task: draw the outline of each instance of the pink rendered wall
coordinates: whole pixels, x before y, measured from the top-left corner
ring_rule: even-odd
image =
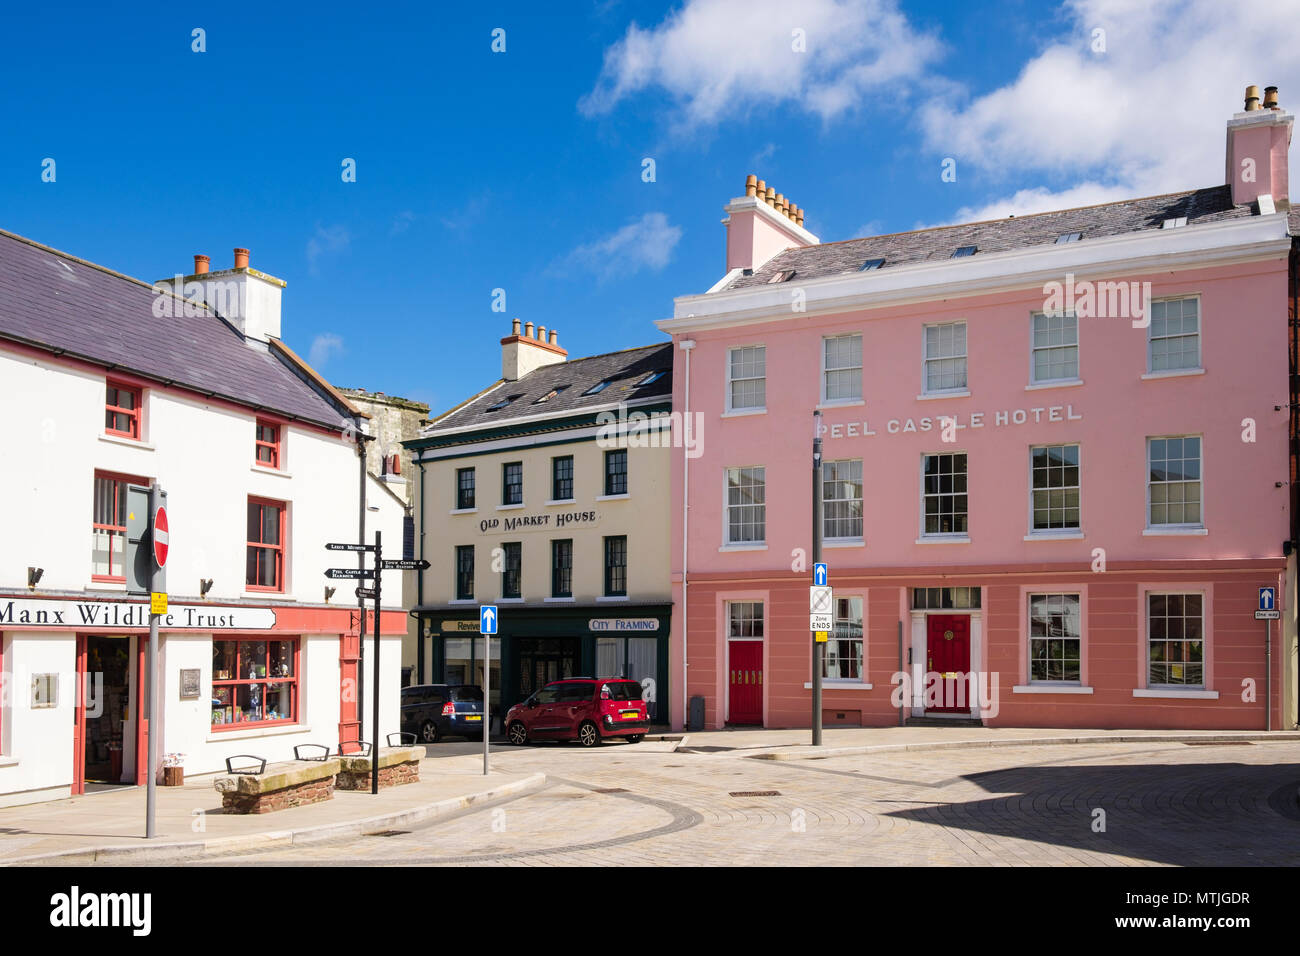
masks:
[[[1277,556],[1287,532],[1287,490],[1273,485],[1288,478],[1285,410],[1287,373],[1286,262],[1279,260],[1230,267],[1126,277],[1151,282],[1153,297],[1200,294],[1203,374],[1146,381],[1147,331],[1120,317],[1079,320],[1081,386],[1028,390],[1030,314],[1044,306],[1041,289],[814,317],[798,314],[756,327],[690,333],[698,344],[692,356],[691,408],[704,414],[702,456],[690,461],[690,567],[693,572],[789,571],[792,548],[810,548],[810,446],[813,410],[819,399],[821,336],[851,332],[863,334],[863,405],[825,409],[825,459],[864,458],[864,547],[826,550],[832,567],[1090,563],[1093,548],[1105,548],[1108,562]],[[1209,534],[1200,536],[1145,536],[1146,436],[1203,434],[1204,515]],[[1082,459],[1082,540],[1027,542],[1030,445],[1078,441]],[[921,454],[966,451],[970,473],[970,544],[918,544]],[[767,486],[767,551],[721,552],[725,467],[765,465]],[[923,326],[962,319],[967,322],[969,397],[921,401]],[[727,346],[766,344],[767,412],[724,419]],[[955,443],[943,443],[938,431],[888,434],[887,422],[955,414],[961,425]],[[680,574],[682,449],[674,449],[674,570]],[[683,408],[685,361],[674,366],[674,407]],[[1027,424],[996,426],[997,411],[1025,410]],[[848,424],[866,421],[875,436],[848,437]],[[1241,441],[1245,417],[1256,421],[1256,442]],[[1048,421],[1053,407],[1079,420]],[[973,412],[983,412],[983,427],[970,427]]]
[[[780,252],[793,247],[801,247],[805,245],[762,217],[762,213],[751,211],[730,212],[727,230],[727,256],[726,269],[743,268],[758,268]]]

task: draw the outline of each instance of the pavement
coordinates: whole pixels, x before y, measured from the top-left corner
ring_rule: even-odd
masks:
[[[962,863],[1164,865],[1283,862],[1300,858],[1300,811],[1294,798],[1300,778],[1300,734],[927,727],[828,728],[821,748],[810,747],[808,730],[741,730],[652,736],[637,744],[612,743],[590,750],[567,744],[493,748],[493,774],[483,777],[480,744],[447,742],[428,746],[419,782],[374,794],[337,792],[332,801],[261,815],[225,814],[210,776],[189,778],[183,788],[158,788],[157,838],[143,839],[144,791],[135,787],[0,811],[0,864],[371,865],[565,865],[624,862],[660,865],[749,865],[809,863],[950,865]]]

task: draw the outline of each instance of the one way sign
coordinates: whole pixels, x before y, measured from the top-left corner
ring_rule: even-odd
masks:
[[[484,605],[480,607],[480,633],[486,635],[493,635],[497,633],[497,618],[498,616],[497,607],[492,605]]]

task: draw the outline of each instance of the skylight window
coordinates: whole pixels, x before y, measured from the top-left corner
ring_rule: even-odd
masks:
[[[602,380],[588,389],[583,394],[584,396],[597,394],[607,388],[610,383],[606,380]]]
[[[768,284],[774,284],[787,281],[793,277],[796,273],[795,270],[785,270],[775,274],[769,279]]]
[[[495,403],[487,407],[486,411],[495,411],[505,407],[520,396],[516,395],[509,395],[499,400]]]
[[[867,259],[860,268],[860,271],[866,272],[878,269],[882,267],[885,261],[883,258]]]
[[[1082,234],[1079,232],[1062,234],[1055,240],[1056,244],[1063,244],[1078,241],[1081,239]]]
[[[650,373],[637,383],[635,387],[642,387],[656,382],[666,374],[666,370],[657,370]]]
[[[533,404],[541,404],[546,402],[555,397],[567,389],[569,385],[561,385],[536,400]]]
[[[1175,228],[1185,226],[1187,225],[1187,217],[1177,217],[1175,218],[1168,218],[1163,221],[1162,228],[1167,229]]]
[[[969,245],[960,247],[954,251],[951,258],[965,257],[970,256],[975,254],[977,250],[977,246],[973,245]]]

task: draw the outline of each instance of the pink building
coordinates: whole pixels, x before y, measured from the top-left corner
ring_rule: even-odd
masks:
[[[1023,217],[823,244],[802,226],[803,213],[751,175],[744,195],[727,204],[727,274],[707,293],[676,298],[674,317],[658,323],[684,352],[674,366],[674,406],[701,426],[698,449],[674,451],[674,635],[684,635],[686,678],[674,707],[675,723],[692,697],[704,698],[704,725],[809,726],[813,661],[808,623],[814,411],[821,411],[824,555],[835,594],[824,672],[824,724],[891,725],[902,717],[975,719],[992,726],[1264,729],[1296,726],[1294,568],[1295,271],[1300,218],[1288,202],[1287,157],[1294,116],[1277,108],[1273,87],[1261,106],[1251,87],[1245,109],[1228,120],[1225,185]],[[1281,622],[1255,619],[1261,600],[1282,611]]]

